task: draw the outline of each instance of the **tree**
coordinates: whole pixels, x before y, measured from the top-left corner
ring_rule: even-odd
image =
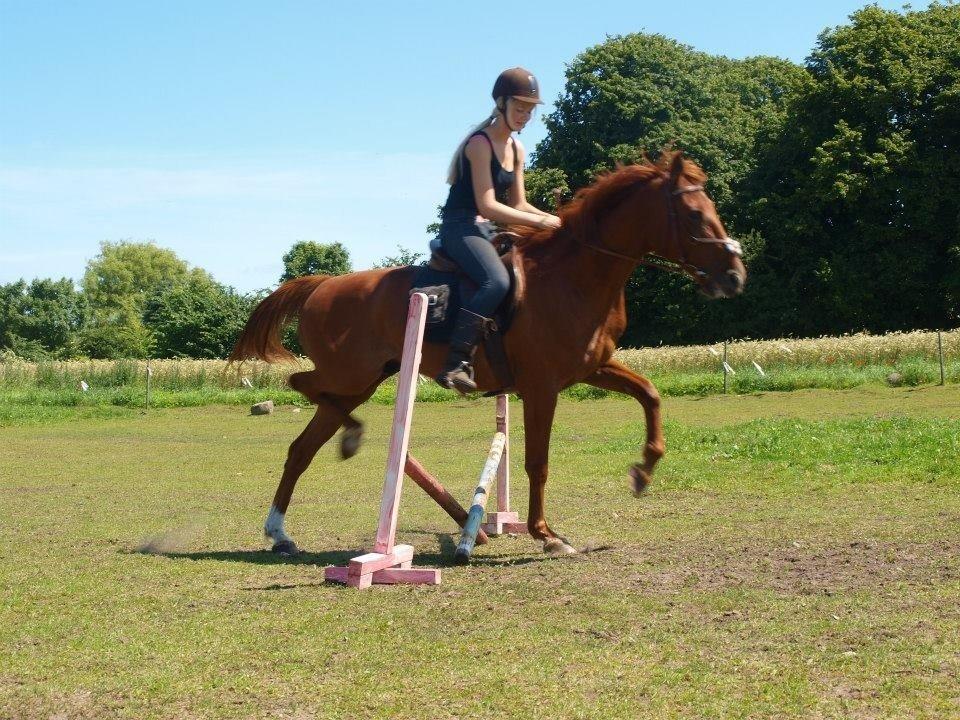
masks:
[[[565,172],[558,168],[531,168],[524,176],[527,200],[536,207],[548,211],[555,212],[558,207],[558,197],[561,201],[570,194],[570,189]]]
[[[428,224],[425,232],[433,238],[439,235],[442,222],[442,205],[438,205],[436,208],[436,220],[433,222]]]
[[[146,298],[158,288],[187,277],[189,266],[171,250],[158,247],[151,242],[137,242],[124,240],[116,243],[106,242],[101,243],[99,255],[88,262],[83,281],[83,288],[91,308],[96,312],[106,312],[129,308],[141,313]]]
[[[154,353],[160,357],[224,358],[229,354],[252,309],[251,300],[205,275],[196,273],[167,287],[157,289],[147,300],[144,313],[144,321],[154,337]]]
[[[283,257],[284,271],[280,279],[281,283],[294,278],[310,275],[339,275],[351,272],[351,265],[348,251],[341,243],[323,244],[310,241],[298,241]]]
[[[663,148],[675,143],[709,173],[711,193],[721,207],[731,199],[730,184],[749,169],[756,132],[766,115],[781,113],[784,99],[804,73],[790,62],[773,58],[753,58],[741,62],[700,52],[663,36],[638,33],[612,38],[581,53],[567,68],[565,90],[552,113],[544,117],[550,135],[537,146],[534,165],[539,170],[559,168],[573,188],[584,187],[601,171],[611,169],[615,163],[634,163],[646,156],[656,157]]]
[[[388,256],[373,264],[373,268],[379,268],[398,267],[412,265],[416,264],[425,254],[416,252],[398,245],[397,250],[398,254],[395,256]]]
[[[143,324],[143,314],[147,299],[158,291],[186,281],[190,276],[212,280],[207,272],[198,268],[192,269],[171,250],[158,247],[150,242],[121,241],[116,243],[103,242],[100,254],[89,262],[84,276],[83,285],[91,311],[90,322],[80,337],[80,345],[83,352],[91,357],[111,359],[129,357],[146,358],[152,351],[154,340],[149,329]]]
[[[823,33],[807,63],[810,81],[789,103],[789,122],[772,126],[760,143],[761,157],[743,186],[755,227],[762,233],[768,247],[753,271],[761,292],[750,292],[774,320],[761,333],[821,334],[863,330],[876,331],[954,325],[960,320],[960,179],[960,163],[960,6],[934,3],[926,10],[902,14],[869,6],[851,15],[851,23]]]
[[[109,319],[91,323],[79,335],[79,349],[82,354],[95,359],[112,359],[145,358],[151,356],[153,348],[153,337],[142,321],[141,317],[128,308],[124,308],[112,314]]]
[[[50,279],[37,279],[28,284],[23,280],[0,287],[0,348],[9,349],[21,357],[36,360],[48,357],[61,358],[71,357],[77,350],[78,334],[87,322],[88,310],[84,296],[76,289],[72,280],[63,278],[57,281]]]

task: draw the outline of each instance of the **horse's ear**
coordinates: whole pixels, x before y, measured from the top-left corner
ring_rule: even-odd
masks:
[[[681,151],[677,151],[674,155],[670,166],[669,175],[669,182],[672,187],[682,175],[684,170],[684,159]]]

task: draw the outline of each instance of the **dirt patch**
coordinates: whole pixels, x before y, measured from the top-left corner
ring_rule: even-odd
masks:
[[[622,549],[613,552],[624,555],[624,565],[634,564],[627,576],[632,584],[654,592],[672,592],[685,588],[712,589],[732,588],[769,589],[788,594],[831,594],[842,591],[875,590],[892,584],[931,585],[960,579],[960,538],[919,544],[857,540],[841,544],[813,545],[798,541],[780,546],[743,545],[735,547],[718,547],[713,545],[685,543],[638,549],[635,555]]]

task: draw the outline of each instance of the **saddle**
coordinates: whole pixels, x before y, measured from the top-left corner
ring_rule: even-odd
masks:
[[[428,299],[428,308],[424,340],[440,344],[449,342],[457,315],[462,305],[472,297],[478,287],[442,249],[438,237],[430,242],[431,256],[427,264],[416,267],[410,293],[419,292],[426,294]],[[501,387],[485,395],[496,395],[512,387],[514,382],[507,360],[502,338],[509,328],[518,303],[518,276],[514,263],[513,240],[517,236],[513,233],[500,232],[491,239],[508,273],[510,281],[509,290],[495,311],[482,340],[487,359]]]

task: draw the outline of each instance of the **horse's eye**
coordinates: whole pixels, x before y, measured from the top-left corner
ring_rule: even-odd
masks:
[[[689,215],[690,220],[691,224],[698,228],[703,226],[703,213],[699,210],[692,210]]]

